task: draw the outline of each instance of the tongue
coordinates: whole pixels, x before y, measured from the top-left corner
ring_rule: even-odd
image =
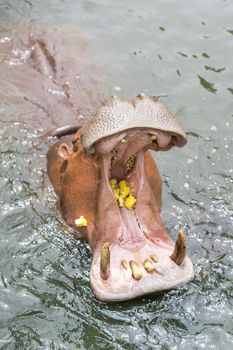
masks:
[[[142,230],[140,227],[134,212],[123,207],[124,208],[120,208],[120,212],[122,220],[123,225],[122,226],[122,234],[119,239],[119,246],[120,246],[126,249],[132,250],[136,250],[140,248],[145,242],[145,238]]]

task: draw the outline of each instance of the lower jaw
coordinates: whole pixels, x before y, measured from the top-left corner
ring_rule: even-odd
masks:
[[[174,288],[181,284],[193,279],[194,275],[193,265],[190,259],[186,255],[179,265],[171,259],[175,245],[170,238],[165,229],[162,222],[158,211],[149,215],[144,206],[137,202],[135,211],[131,211],[125,208],[115,207],[116,214],[119,218],[119,222],[113,235],[102,237],[99,235],[100,240],[96,245],[94,249],[93,259],[90,272],[90,282],[94,293],[98,299],[105,301],[121,301],[135,298],[140,296]],[[108,243],[110,257],[104,279],[101,269],[101,251],[104,244]],[[144,177],[144,163],[139,164],[140,180],[138,183],[137,198],[139,199]],[[140,278],[135,278],[132,272],[131,263],[136,263],[140,272]],[[154,267],[149,273],[145,267],[145,263],[148,259]],[[103,175],[108,182],[108,175],[106,170]],[[143,217],[150,220],[154,222],[143,222]],[[151,260],[151,256],[156,256],[157,262]],[[111,218],[106,219],[111,221]]]
[[[175,244],[170,238],[161,222],[157,224],[157,228],[156,233],[151,231],[144,225],[143,229],[139,226],[140,221],[137,217],[137,213],[133,213],[122,207],[120,210],[122,221],[114,235],[114,239],[105,241],[104,239],[96,245],[94,250],[93,259],[90,272],[90,282],[94,293],[99,300],[106,301],[120,301],[132,299],[145,295],[175,288],[179,285],[193,279],[194,275],[193,265],[190,259],[186,255],[180,265],[171,259],[174,252]],[[108,243],[110,256],[106,275],[103,277],[101,269],[101,262],[102,246]],[[138,279],[133,274],[131,266],[131,261],[136,262],[141,275]],[[144,265],[148,259],[153,266],[152,270],[148,272]],[[127,223],[130,219],[130,232]],[[153,259],[156,258],[157,262]]]
[[[170,258],[173,251],[172,246],[160,247],[150,241],[146,241],[140,248],[135,251],[130,251],[117,245],[110,246],[111,255],[109,269],[109,274],[107,279],[101,278],[100,265],[101,252],[97,249],[94,253],[90,274],[90,282],[94,293],[99,300],[108,301],[120,301],[132,299],[145,295],[175,288],[179,285],[193,279],[194,275],[193,265],[190,259],[186,256],[181,266],[176,265]],[[158,263],[154,263],[155,269],[151,272],[146,271],[143,267],[143,262],[150,256],[151,252],[155,252],[158,259]],[[130,261],[136,261],[141,271],[141,277],[139,281],[133,278],[131,269],[130,268]],[[127,268],[124,268],[121,263],[123,260],[127,261]]]

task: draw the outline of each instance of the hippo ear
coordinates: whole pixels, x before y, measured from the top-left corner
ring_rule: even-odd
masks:
[[[66,160],[71,156],[73,152],[71,148],[65,143],[61,143],[58,148],[58,152],[57,150],[59,156],[65,160]]]

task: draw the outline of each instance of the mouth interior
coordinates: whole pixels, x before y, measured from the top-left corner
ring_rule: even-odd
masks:
[[[118,206],[122,227],[122,232],[120,241],[118,242],[120,246],[128,247],[130,249],[136,249],[139,245],[145,241],[146,232],[144,232],[140,223],[140,219],[136,213],[136,209],[140,204],[139,192],[143,190],[144,184],[147,180],[145,173],[145,164],[144,155],[147,150],[151,149],[156,151],[168,148],[172,139],[172,135],[159,133],[153,130],[136,130],[129,130],[119,142],[119,139],[106,158],[109,160],[105,163],[105,177],[106,185],[116,199],[116,206]]]
[[[99,299],[106,300],[121,300],[130,299],[140,295],[171,288],[176,285],[192,278],[193,274],[192,262],[185,256],[179,265],[170,258],[174,252],[174,244],[167,233],[162,222],[156,200],[149,183],[145,168],[145,152],[149,149],[156,150],[166,150],[172,147],[173,135],[169,133],[165,133],[151,129],[132,129],[119,135],[112,136],[97,146],[97,150],[103,159],[101,171],[103,191],[105,195],[104,200],[109,200],[111,208],[108,212],[112,214],[105,213],[102,222],[104,223],[99,243],[95,249],[93,259],[90,276],[91,284],[94,292]],[[117,218],[116,224],[108,225]],[[112,227],[112,231],[106,227]]]
[[[111,180],[115,180],[119,183],[125,181],[130,188],[132,194],[136,197],[141,183],[143,179],[142,175],[142,171],[144,166],[144,153],[150,148],[158,151],[159,147],[157,135],[148,132],[149,130],[141,131],[143,130],[132,130],[131,132],[129,131],[115,146],[110,153],[110,161],[108,165],[106,165],[108,168],[108,179],[111,184]]]

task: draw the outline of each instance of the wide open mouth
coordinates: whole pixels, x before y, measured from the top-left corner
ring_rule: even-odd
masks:
[[[141,295],[173,288],[178,285],[193,278],[194,274],[192,262],[186,255],[186,245],[184,233],[180,231],[175,245],[168,235],[160,218],[160,177],[156,172],[147,149],[157,150],[169,150],[175,142],[174,136],[170,133],[152,129],[135,128],[107,137],[95,145],[95,152],[101,156],[101,181],[98,198],[98,209],[93,258],[90,274],[90,280],[92,288],[98,299],[112,301],[132,299]]]

